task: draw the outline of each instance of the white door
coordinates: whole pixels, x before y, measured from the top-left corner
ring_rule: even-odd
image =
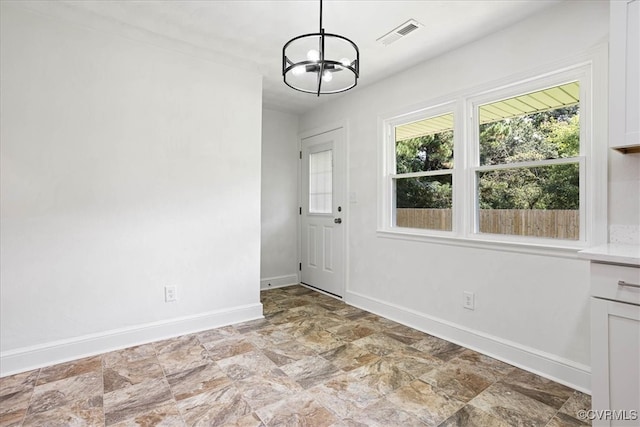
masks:
[[[301,282],[342,298],[344,287],[344,215],[345,211],[344,198],[344,186],[343,129],[337,129],[301,140],[301,237],[301,259],[300,268]]]

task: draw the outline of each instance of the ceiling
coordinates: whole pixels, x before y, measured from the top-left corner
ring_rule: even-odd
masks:
[[[147,0],[143,1],[101,0],[63,0],[55,2],[30,2],[32,7],[46,8],[50,14],[54,8],[67,10],[67,15],[77,18],[82,15],[83,25],[90,25],[87,16],[110,21],[121,31],[123,27],[139,29],[208,51],[225,60],[258,70],[263,76],[263,105],[267,108],[296,113],[307,111],[330,99],[348,94],[317,96],[297,92],[285,86],[282,80],[281,67],[282,45],[293,37],[318,30],[319,0],[270,1],[266,0]],[[359,46],[361,62],[360,71],[361,77],[355,91],[427,59],[432,58],[513,24],[561,0],[449,0],[445,1],[359,0],[325,0],[323,8],[323,23],[327,32],[340,34],[351,39]],[[424,26],[386,47],[375,40],[410,19],[414,19]]]

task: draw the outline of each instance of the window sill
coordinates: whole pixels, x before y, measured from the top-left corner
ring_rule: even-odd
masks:
[[[378,229],[376,237],[403,240],[464,247],[507,252],[556,257],[560,258],[579,259],[577,253],[588,246],[582,242],[568,242],[564,245],[556,245],[545,243],[527,242],[521,242],[475,238],[468,238],[456,236],[418,234],[412,231],[390,230]]]

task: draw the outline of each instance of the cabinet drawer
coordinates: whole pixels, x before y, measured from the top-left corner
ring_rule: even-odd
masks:
[[[640,305],[640,288],[636,288],[629,286],[619,286],[619,280],[634,285],[640,285],[640,267],[612,265],[592,262],[590,267],[591,269],[591,292],[592,296],[618,301],[636,304]]]

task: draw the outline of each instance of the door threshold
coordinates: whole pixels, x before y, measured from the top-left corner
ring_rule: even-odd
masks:
[[[307,284],[303,282],[300,282],[300,285],[319,292],[328,296],[341,300],[343,300],[343,297],[339,295],[326,291],[312,285]]]

